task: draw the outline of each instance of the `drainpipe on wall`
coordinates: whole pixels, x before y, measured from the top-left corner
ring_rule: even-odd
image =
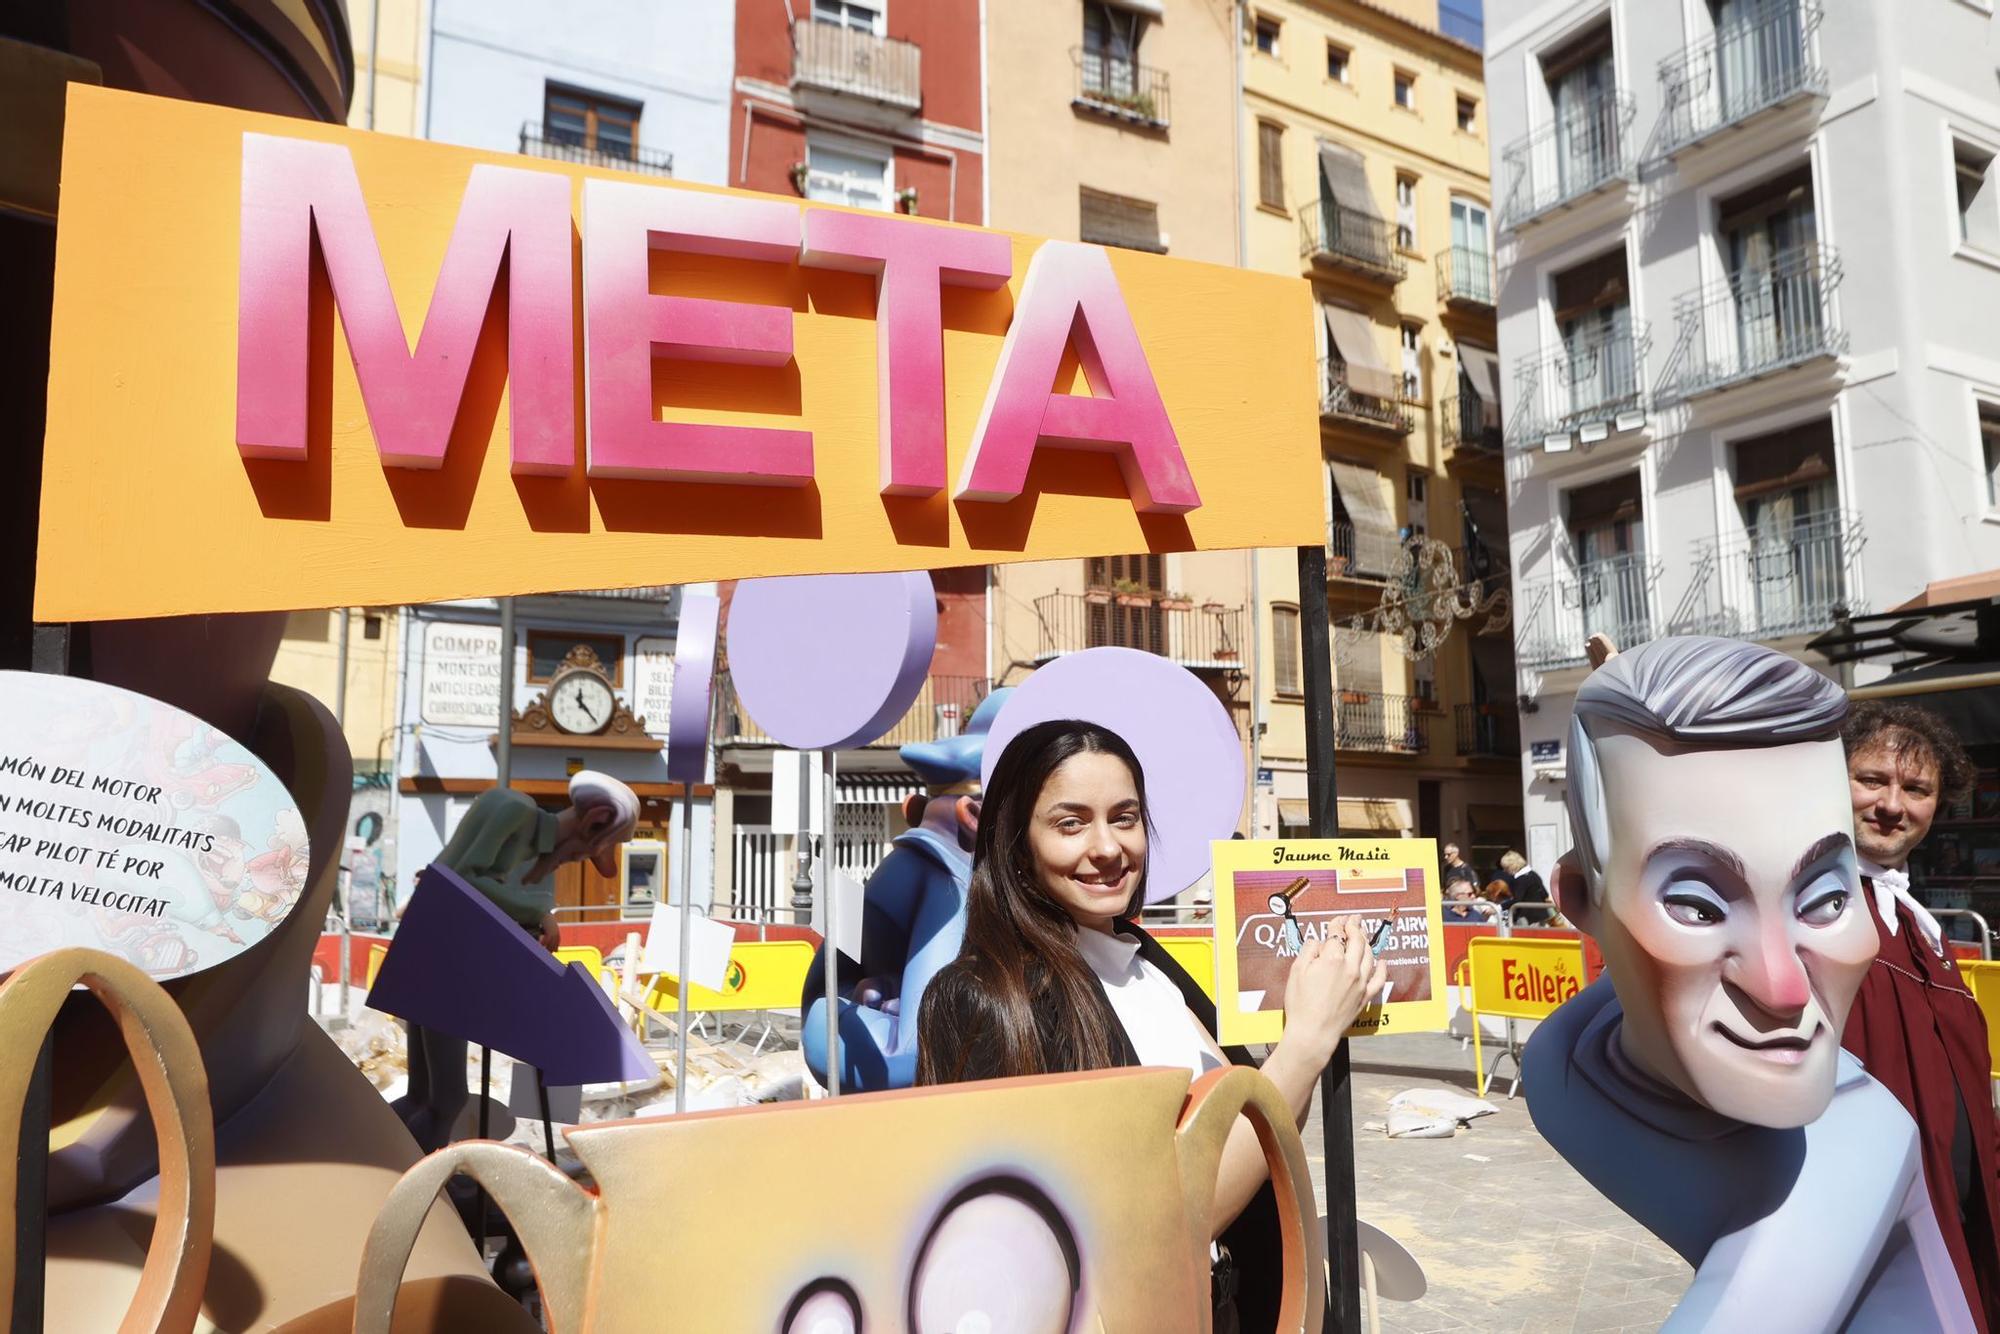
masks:
[[[1261,572],[1258,549],[1245,551],[1249,566],[1249,652],[1251,801],[1249,831],[1252,837],[1262,836],[1260,790],[1265,714],[1265,702],[1261,687],[1262,638]],[[1247,238],[1247,194],[1243,181],[1245,72],[1243,33],[1247,15],[1246,0],[1236,0],[1232,8],[1232,33],[1234,89],[1234,132],[1232,154],[1237,220],[1237,266],[1248,269]]]

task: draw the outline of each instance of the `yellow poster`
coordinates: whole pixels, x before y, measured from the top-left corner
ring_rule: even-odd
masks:
[[[1468,956],[1472,993],[1470,1008],[1476,1013],[1512,1018],[1542,1019],[1587,985],[1583,947],[1580,939],[1551,940],[1516,937],[1474,937],[1469,943]]]
[[[1360,924],[1389,970],[1383,998],[1363,1011],[1349,1036],[1442,1030],[1447,1023],[1436,842],[1428,839],[1336,840],[1221,841],[1213,844],[1217,954],[1217,997],[1220,1037],[1224,1044],[1273,1043],[1282,1035],[1284,992],[1292,961],[1305,941],[1327,938],[1337,918]]]

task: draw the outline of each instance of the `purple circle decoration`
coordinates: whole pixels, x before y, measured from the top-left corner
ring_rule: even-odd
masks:
[[[1120,734],[1132,748],[1144,770],[1152,828],[1148,851],[1147,901],[1154,904],[1186,890],[1209,869],[1212,841],[1230,838],[1244,806],[1246,769],[1243,746],[1230,717],[1212,691],[1192,673],[1156,655],[1132,649],[1105,647],[1062,655],[1038,670],[1017,690],[994,721],[983,755],[982,782],[989,782],[998,759],[1014,736],[1043,721],[1072,718],[1092,722]]]
[[[936,596],[928,573],[919,571],[882,574],[795,576],[739,582],[732,602],[728,627],[729,664],[735,691],[752,719],[782,745],[796,749],[832,749],[867,744],[887,733],[918,698],[935,652],[937,626]]]
[[[720,598],[710,594],[683,593],[677,629],[671,691],[666,765],[669,781],[695,785],[704,781],[720,608]]]

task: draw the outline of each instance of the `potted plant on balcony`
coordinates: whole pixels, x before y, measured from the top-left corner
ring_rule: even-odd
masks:
[[[1114,582],[1113,589],[1118,605],[1122,607],[1144,607],[1152,604],[1153,596],[1144,586],[1133,580],[1121,579]]]
[[[1214,599],[1204,600],[1200,607],[1203,613],[1213,615],[1219,615],[1226,609],[1223,603]]]
[[[1174,612],[1186,612],[1191,610],[1193,606],[1192,600],[1185,592],[1169,591],[1160,596],[1159,605],[1163,611]]]
[[[1110,605],[1113,595],[1111,589],[1100,587],[1091,587],[1086,589],[1084,596],[1087,604],[1095,606]]]

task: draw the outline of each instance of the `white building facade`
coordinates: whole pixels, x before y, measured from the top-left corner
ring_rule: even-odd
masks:
[[[1677,632],[1743,636],[1826,666],[1806,645],[1843,617],[1896,607],[1935,581],[2000,567],[2000,348],[1989,313],[2000,304],[2000,87],[1994,83],[1992,8],[1976,0],[1875,4],[1852,0],[1680,0],[1671,4],[1488,0],[1486,75],[1494,147],[1501,358],[1529,858],[1545,875],[1570,840],[1562,805],[1568,724],[1590,634],[1626,645]]]
[[[689,789],[666,780],[665,745],[681,590],[659,588],[515,598],[515,643],[503,654],[498,603],[489,599],[411,606],[405,623],[396,748],[396,870],[399,898],[407,898],[420,871],[435,859],[475,798],[496,784],[503,662],[512,663],[514,720],[511,725],[511,786],[552,811],[565,807],[568,778],[582,768],[604,772],[629,784],[640,799],[640,820],[633,841],[624,846],[618,876],[605,877],[589,864],[573,864],[554,873],[557,905],[567,923],[647,918],[688,855],[694,905],[707,909],[714,881],[714,788],[706,781]],[[682,803],[690,801],[691,838],[682,846]]]
[[[616,0],[583,0],[557,5],[528,0],[434,0],[430,16],[427,71],[420,122],[422,137],[503,152],[519,152],[718,185],[726,183],[736,14],[734,3],[620,3]]]

